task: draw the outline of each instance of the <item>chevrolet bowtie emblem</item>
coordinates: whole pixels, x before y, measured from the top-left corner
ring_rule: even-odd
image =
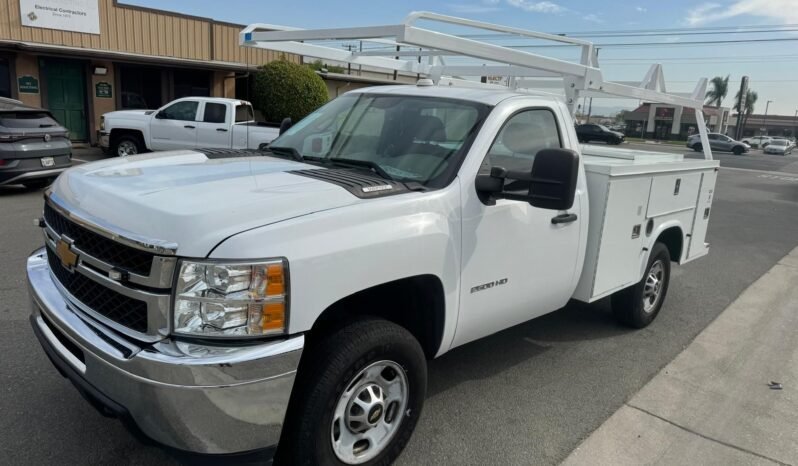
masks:
[[[63,266],[69,270],[71,270],[77,265],[78,261],[78,255],[71,250],[71,246],[69,242],[59,239],[56,244],[56,254],[60,260]]]

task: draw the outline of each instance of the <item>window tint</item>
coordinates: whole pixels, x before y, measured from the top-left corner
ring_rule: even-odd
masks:
[[[182,101],[171,105],[160,112],[162,118],[166,119],[186,121],[194,121],[197,113],[198,101]]]
[[[708,134],[708,139],[713,140],[718,140],[718,135],[714,134]]]
[[[562,147],[558,128],[554,115],[550,110],[540,109],[524,111],[515,115],[508,120],[497,136],[487,155],[483,169],[488,170],[493,166],[500,166],[510,170],[531,170],[535,155],[542,149]]]
[[[254,117],[252,107],[249,105],[237,105],[235,111],[235,122],[237,123],[242,122],[253,121]]]
[[[8,128],[47,128],[60,126],[59,124],[45,112],[4,112],[0,114],[0,126]]]
[[[206,102],[204,112],[204,116],[203,121],[209,123],[224,123],[226,120],[226,115],[227,105],[218,103],[214,103]]]

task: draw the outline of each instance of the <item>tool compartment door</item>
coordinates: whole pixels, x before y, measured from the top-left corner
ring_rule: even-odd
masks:
[[[646,204],[649,198],[649,191],[652,183],[650,176],[629,178],[611,178],[606,205],[606,211],[601,233],[598,260],[594,280],[592,296],[598,296],[621,288],[637,281],[642,251],[645,222]]]
[[[700,186],[690,240],[689,251],[688,249],[687,260],[691,260],[705,255],[708,251],[708,245],[705,241],[714,193],[717,176],[717,170],[708,170],[701,173],[701,179]]]
[[[667,214],[695,208],[697,197],[701,183],[701,173],[697,172],[690,172],[686,173],[668,174],[655,175],[653,178],[648,206],[647,218],[652,218]]]

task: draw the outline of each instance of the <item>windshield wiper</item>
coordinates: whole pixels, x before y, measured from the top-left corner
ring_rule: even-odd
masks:
[[[302,162],[304,159],[302,155],[293,147],[282,147],[268,146],[267,150],[277,155],[286,156],[291,156],[294,160]]]
[[[347,166],[345,165],[351,166],[369,168],[381,177],[392,181],[394,180],[380,165],[372,161],[353,159],[334,157],[336,158],[327,158],[328,163],[342,165]]]

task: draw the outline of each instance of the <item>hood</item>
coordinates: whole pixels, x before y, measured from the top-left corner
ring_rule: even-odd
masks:
[[[107,118],[111,117],[142,118],[151,114],[157,110],[145,110],[122,110],[114,111],[103,114],[104,117]]]
[[[246,230],[317,212],[355,204],[360,200],[342,188],[330,183],[289,173],[288,171],[319,167],[298,162],[265,156],[211,158],[200,152],[185,150],[140,155],[80,165],[64,172],[52,187],[52,196],[72,212],[88,220],[101,219],[102,223],[123,232],[127,232],[159,242],[177,243],[179,256],[204,257],[219,243],[228,237]]]

